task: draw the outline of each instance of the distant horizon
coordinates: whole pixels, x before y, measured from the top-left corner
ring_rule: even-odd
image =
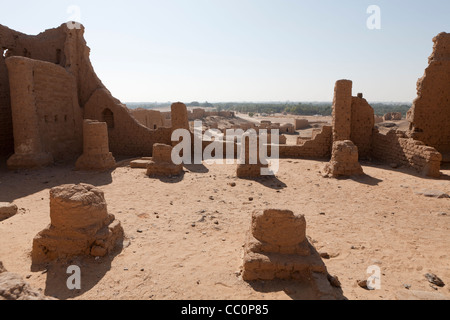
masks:
[[[203,101],[201,102],[197,100],[192,101],[188,102],[182,101],[177,101],[135,101],[121,102],[124,104],[171,104],[179,102],[186,104],[186,105],[197,101],[202,104],[203,103],[217,104],[234,103],[243,103],[241,104],[249,103],[272,104],[282,104],[286,103],[291,104],[301,103],[322,104],[333,104],[333,101]],[[399,104],[412,105],[414,101],[408,102],[410,101],[368,101],[369,104],[379,103],[380,104]]]

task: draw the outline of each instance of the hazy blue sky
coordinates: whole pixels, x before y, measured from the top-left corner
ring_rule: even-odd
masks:
[[[412,101],[416,95],[416,81],[422,76],[432,49],[432,37],[443,31],[450,32],[450,0],[389,0],[385,1],[345,0],[188,0],[72,1],[56,0],[28,1],[22,0],[4,1],[0,15],[0,23],[21,32],[33,34],[58,26],[76,16],[66,11],[71,4],[80,8],[82,22],[86,28],[85,37],[91,49],[91,59],[96,72],[115,97],[124,102],[163,101],[331,101],[335,80],[350,79],[354,81],[354,93],[363,92],[369,101]],[[370,15],[366,12],[369,5],[378,5],[381,10],[381,30],[368,30],[366,22]]]

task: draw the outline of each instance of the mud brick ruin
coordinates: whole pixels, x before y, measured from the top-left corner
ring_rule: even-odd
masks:
[[[408,133],[408,137],[421,141],[426,145],[435,148],[438,152],[442,154],[445,161],[450,162],[450,33],[441,33],[433,39],[434,43],[433,52],[429,59],[429,66],[426,68],[424,76],[418,80],[417,87],[418,95],[407,117],[410,123],[410,127]]]
[[[238,164],[236,173],[237,177],[242,178],[254,178],[262,176],[261,170],[264,168],[268,168],[268,164],[262,164],[260,157],[260,139],[256,133],[252,134],[247,133],[243,135],[240,147],[240,161]],[[258,148],[251,148],[251,146],[256,144]]]
[[[264,211],[255,211],[253,214],[251,227],[247,235],[247,239],[244,247],[243,280],[248,281],[264,280],[268,281],[277,279],[288,280],[312,281],[312,285],[319,289],[316,284],[321,283],[320,290],[322,294],[332,295],[332,290],[327,278],[328,273],[325,265],[320,256],[306,238],[306,221],[304,215],[295,215],[292,211],[286,210],[281,210],[269,209]]]
[[[173,149],[170,145],[159,144],[155,144],[153,148],[153,156],[152,160],[148,162],[147,167],[147,176],[153,177],[156,176],[176,176],[182,174],[183,170],[183,164],[177,165],[173,163],[171,154]]]
[[[85,120],[83,126],[83,136],[84,140],[83,149],[84,151],[82,156],[76,161],[76,168],[82,170],[101,170],[114,168],[116,164],[115,160],[111,152],[109,152],[109,145],[108,138],[107,123],[89,120]]]
[[[53,188],[50,192],[50,212],[51,224],[33,239],[32,259],[33,265],[38,265],[59,259],[65,259],[74,256],[86,256],[101,257],[105,256],[121,245],[124,236],[124,232],[119,221],[115,219],[114,215],[108,213],[103,191],[87,184],[65,185]]]
[[[330,162],[326,164],[323,170],[323,175],[330,177],[341,177],[357,175],[361,175],[364,173],[362,168],[358,160],[358,148],[349,139],[344,141],[336,141],[333,145],[332,158]]]
[[[233,112],[210,112],[199,108],[189,111],[183,103],[175,103],[169,113],[147,110],[130,110],[111,95],[94,72],[89,57],[90,50],[84,39],[84,27],[70,30],[65,23],[58,28],[48,30],[36,36],[29,36],[0,25],[0,43],[3,53],[0,58],[0,156],[9,156],[7,164],[10,169],[33,168],[52,164],[56,161],[73,161],[84,154],[83,145],[83,120],[88,119],[106,123],[109,149],[113,156],[152,157],[154,144],[173,145],[170,134],[177,129],[189,129],[189,121],[212,116],[235,117]],[[434,40],[434,49],[424,76],[418,81],[418,96],[408,114],[411,128],[405,133],[393,131],[383,134],[376,129],[374,111],[362,95],[352,96],[352,82],[348,80],[337,81],[333,113],[333,125],[314,130],[311,138],[298,138],[297,145],[286,145],[281,141],[280,158],[296,158],[329,160],[332,156],[333,144],[337,141],[352,141],[358,150],[358,159],[363,160],[375,159],[381,162],[409,167],[426,176],[439,178],[441,161],[450,161],[450,118],[449,89],[450,34],[441,33]],[[282,125],[262,122],[261,126],[241,125],[244,130],[254,127],[257,132],[261,129],[277,129],[288,134],[308,124],[300,120],[293,125]]]

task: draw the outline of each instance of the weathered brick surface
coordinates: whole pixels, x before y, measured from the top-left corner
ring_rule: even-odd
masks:
[[[115,160],[112,154],[109,150],[107,123],[89,120],[84,120],[83,129],[83,155],[76,161],[76,168],[82,170],[101,170],[114,168],[116,164]]]
[[[140,109],[129,110],[132,116],[141,124],[145,126],[150,129],[155,130],[161,127],[165,127],[165,119],[161,112],[156,110],[150,110],[144,109],[138,108]]]
[[[298,145],[280,145],[280,158],[295,158],[318,159],[326,159],[331,157],[332,141],[332,126],[326,126],[322,129],[317,129],[313,131],[313,135],[311,139],[306,140],[298,139]]]
[[[365,99],[357,97],[353,97],[351,109],[352,109],[351,118],[351,131],[350,140],[357,146],[359,154],[359,159],[365,159],[370,158],[372,151],[372,146],[371,146],[373,130],[375,122],[374,114],[374,110],[368,103]]]
[[[112,112],[114,121],[114,126],[108,129],[110,150],[114,155],[139,156],[151,156],[153,151],[153,143],[160,143],[171,144],[171,128],[167,128],[163,127],[156,130],[150,130],[143,125],[137,122],[135,118],[131,116],[127,108],[111,96],[109,92],[105,89],[99,89],[92,95],[90,100],[85,104],[85,118],[101,121],[104,121],[103,112],[108,109]]]
[[[12,117],[14,125],[14,131],[15,154],[8,160],[8,164],[11,168],[22,167],[32,167],[47,164],[36,159],[41,159],[43,154],[49,155],[48,159],[59,160],[71,159],[80,154],[82,150],[82,111],[78,104],[75,78],[63,68],[55,64],[21,57],[10,57],[5,60],[8,67],[10,84]]]
[[[340,80],[336,82],[335,89],[333,105],[333,141],[345,140],[349,140],[351,136],[352,96],[352,81],[348,80]]]
[[[324,176],[332,177],[336,177],[357,175],[361,175],[364,173],[362,168],[359,162],[358,149],[352,141],[347,140],[345,141],[335,141],[333,144],[332,157],[330,162],[326,164],[322,171]]]
[[[392,164],[402,165],[413,168],[424,175],[432,177],[440,177],[440,168],[442,156],[435,148],[427,146],[422,142],[407,137],[403,132],[391,130],[386,134],[382,134],[375,130],[373,137],[373,155],[375,158],[387,163]]]
[[[424,76],[418,80],[417,87],[418,96],[408,114],[408,119],[411,123],[408,135],[413,138],[422,141],[426,144],[436,148],[441,153],[450,153],[450,33],[441,33],[433,39],[434,43],[434,47],[433,52],[429,59],[429,66],[426,68]]]

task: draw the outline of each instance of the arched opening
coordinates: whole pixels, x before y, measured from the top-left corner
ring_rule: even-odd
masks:
[[[107,107],[102,113],[102,121],[107,123],[108,128],[110,129],[114,128],[114,116],[113,112],[109,109]]]

